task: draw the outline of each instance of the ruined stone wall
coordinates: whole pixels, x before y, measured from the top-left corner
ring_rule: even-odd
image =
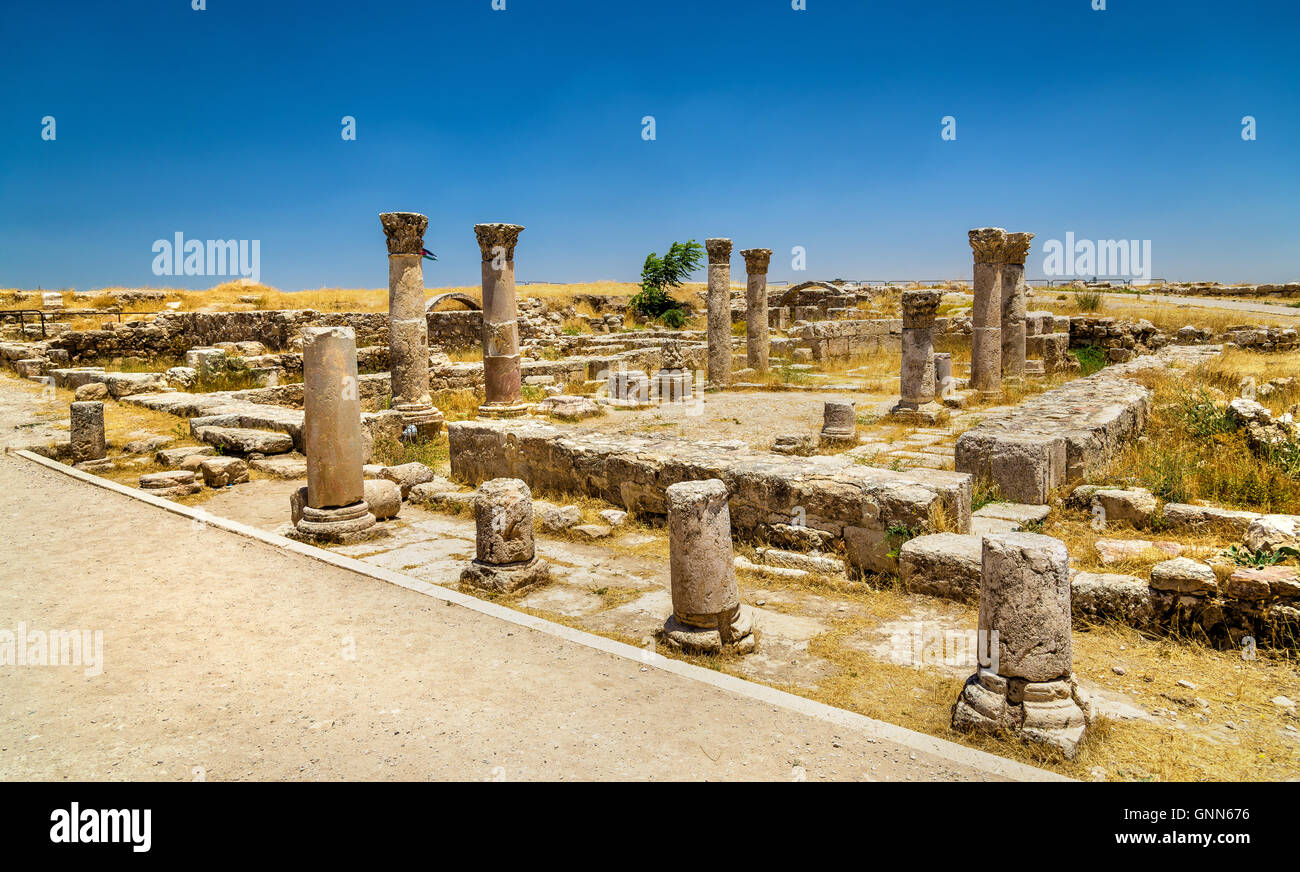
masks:
[[[932,510],[945,514],[952,529],[970,529],[971,477],[951,472],[918,469],[902,472],[861,465],[839,454],[797,458],[752,450],[738,443],[708,443],[661,437],[640,437],[564,429],[540,422],[475,420],[448,424],[452,477],[471,485],[497,477],[521,478],[534,488],[596,496],[634,512],[657,517],[667,513],[665,490],[677,482],[719,478],[728,485],[733,528],[739,536],[782,541],[811,539],[818,547],[843,547],[851,563],[868,571],[894,572],[899,531],[929,530]]]
[[[1155,293],[1189,296],[1243,296],[1300,297],[1300,282],[1235,285],[1224,285],[1217,283],[1205,283],[1181,283],[1165,284],[1149,290]]]

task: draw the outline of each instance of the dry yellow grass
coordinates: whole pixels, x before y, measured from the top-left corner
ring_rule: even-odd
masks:
[[[1208,327],[1218,333],[1237,325],[1294,325],[1300,317],[1300,309],[1295,310],[1296,314],[1246,311],[1213,308],[1213,302],[1208,300],[1204,305],[1162,302],[1157,296],[1137,295],[1114,295],[1105,297],[1101,310],[1093,312],[1081,312],[1072,291],[1049,289],[1036,289],[1028,305],[1034,310],[1051,311],[1058,315],[1083,315],[1114,318],[1133,321],[1145,318],[1164,332],[1174,332],[1184,326]]]

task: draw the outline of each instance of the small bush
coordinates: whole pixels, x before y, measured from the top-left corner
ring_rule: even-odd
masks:
[[[687,315],[679,308],[674,307],[665,310],[659,316],[658,321],[670,329],[681,329],[687,322]]]
[[[1100,291],[1085,290],[1074,292],[1075,303],[1079,311],[1088,312],[1093,312],[1100,311],[1104,305],[1104,298]]]
[[[1077,349],[1072,349],[1068,352],[1080,362],[1082,376],[1087,376],[1097,373],[1109,363],[1105,349],[1095,345],[1092,345]]]

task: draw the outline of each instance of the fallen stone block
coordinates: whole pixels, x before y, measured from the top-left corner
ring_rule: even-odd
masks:
[[[435,471],[423,463],[413,462],[405,464],[384,467],[380,472],[380,477],[393,482],[398,485],[403,499],[407,499],[410,491],[414,486],[433,481],[436,477]]]
[[[165,448],[158,451],[155,455],[155,459],[158,464],[165,466],[177,466],[189,456],[212,456],[216,451],[210,446],[204,446],[187,446],[176,448]]]
[[[79,402],[86,401],[102,401],[109,398],[109,393],[108,389],[103,383],[93,382],[78,386],[75,390],[74,395],[75,400]]]
[[[911,538],[899,548],[899,577],[904,588],[908,591],[963,601],[973,601],[978,598],[981,578],[982,540],[980,536],[945,533],[938,533]]]
[[[393,481],[385,478],[365,479],[363,489],[363,498],[367,504],[371,513],[380,521],[386,520],[396,517],[400,512],[402,501],[402,495],[399,485]]]
[[[1261,517],[1258,513],[1234,510],[1211,506],[1202,506],[1174,503],[1167,503],[1163,509],[1163,518],[1169,527],[1178,529],[1185,528],[1195,529],[1206,528],[1218,528],[1238,536],[1244,536],[1251,522]]]
[[[1274,514],[1262,516],[1250,522],[1242,541],[1255,552],[1263,551],[1271,553],[1283,548],[1290,548],[1300,550],[1300,516]]]
[[[608,538],[612,531],[610,527],[604,525],[592,524],[583,524],[572,527],[573,531],[587,538],[592,540]]]
[[[1013,521],[1023,526],[1040,523],[1046,520],[1050,513],[1050,506],[1004,502],[996,502],[987,504],[972,513],[972,518],[981,517]]]
[[[230,486],[249,481],[249,472],[247,464],[242,459],[222,456],[206,458],[199,463],[199,468],[205,483],[208,487],[217,488]]]
[[[277,479],[296,479],[307,478],[307,464],[305,456],[290,453],[273,456],[250,459],[249,464],[252,469]]]
[[[565,421],[575,422],[605,414],[604,409],[593,400],[587,397],[564,395],[555,395],[542,400],[537,407],[537,413]]]
[[[199,440],[209,444],[220,450],[244,454],[256,453],[265,455],[282,454],[292,451],[294,446],[292,437],[288,434],[280,432],[240,428],[213,426],[203,426],[196,429],[193,435]]]
[[[152,473],[141,476],[139,480],[140,488],[155,496],[167,498],[189,495],[197,493],[202,489],[202,485],[195,481],[195,472],[177,470],[165,472]]]
[[[1129,575],[1104,573],[1076,572],[1071,581],[1072,613],[1076,621],[1093,622],[1105,619],[1114,620],[1139,628],[1149,625],[1153,619],[1154,613],[1149,585],[1145,580]]]
[[[1113,564],[1127,560],[1140,559],[1154,550],[1171,557],[1178,557],[1182,552],[1184,547],[1176,543],[1163,541],[1099,539],[1093,544],[1102,564]]]
[[[573,528],[582,522],[582,516],[581,511],[577,506],[571,505],[561,507],[547,501],[537,501],[534,505],[535,516],[545,531],[551,533],[561,532]]]
[[[1187,558],[1178,557],[1158,564],[1152,568],[1150,586],[1156,590],[1194,596],[1204,596],[1217,593],[1218,583],[1213,568],[1207,564]]]
[[[843,560],[822,555],[788,551],[780,549],[759,547],[755,550],[761,564],[800,569],[810,573],[833,576],[846,576],[847,566]]]
[[[1116,489],[1111,488],[1101,488],[1093,493],[1093,506],[1100,506],[1104,513],[1104,518],[1107,523],[1124,521],[1137,525],[1144,525],[1158,509],[1158,500],[1145,488]]]
[[[122,449],[125,454],[134,455],[151,454],[173,441],[171,437],[161,436],[153,436],[126,442]]]

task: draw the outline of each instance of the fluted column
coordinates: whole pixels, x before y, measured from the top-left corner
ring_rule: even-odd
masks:
[[[477,413],[485,417],[514,417],[525,414],[528,407],[521,400],[521,367],[519,347],[518,316],[514,274],[514,251],[523,226],[503,223],[475,224],[475,231],[482,257],[484,374],[486,400]]]
[[[772,249],[748,249],[740,251],[746,262],[747,282],[746,296],[747,310],[747,366],[761,372],[768,370],[769,350],[767,275]]]
[[[427,438],[435,436],[443,424],[443,416],[433,405],[429,390],[429,364],[428,333],[422,267],[423,237],[428,221],[425,215],[409,212],[393,212],[380,215],[389,253],[389,335],[392,408],[402,414],[404,427],[414,426],[418,435]]]
[[[1001,366],[1003,376],[1007,378],[1020,378],[1024,376],[1026,353],[1026,334],[1027,287],[1024,279],[1025,263],[1033,237],[1032,233],[1017,232],[1007,234],[1003,253],[1004,259],[999,271],[1001,318]]]
[[[732,241],[726,238],[708,238],[705,242],[708,258],[707,313],[707,341],[708,345],[707,378],[710,387],[727,388],[731,380],[730,260]]]
[[[1000,275],[1006,241],[1006,231],[1000,228],[981,228],[969,231],[969,240],[974,256],[971,365],[971,387],[987,398],[1001,395],[1001,312]]]

